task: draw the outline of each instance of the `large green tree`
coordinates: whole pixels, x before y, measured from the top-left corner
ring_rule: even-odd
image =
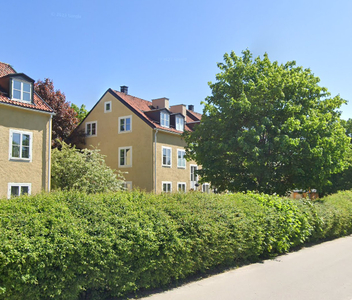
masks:
[[[208,83],[213,94],[205,99],[202,121],[193,132],[185,135],[188,155],[203,167],[199,172],[204,181],[209,181],[219,190],[242,191],[253,190],[261,192],[283,194],[295,188],[301,189],[320,188],[326,184],[331,174],[341,171],[345,166],[345,154],[348,148],[349,140],[340,122],[340,113],[337,109],[346,101],[338,96],[331,98],[327,89],[318,85],[320,80],[308,69],[296,66],[294,61],[283,64],[270,61],[266,53],[263,58],[258,57],[253,59],[250,50],[242,51],[243,56],[238,56],[233,52],[224,55],[224,63],[218,63],[221,72],[217,74],[215,83]]]

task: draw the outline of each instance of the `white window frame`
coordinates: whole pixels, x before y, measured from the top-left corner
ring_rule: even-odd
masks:
[[[185,150],[183,149],[177,149],[177,167],[181,169],[186,169],[186,159],[184,158],[185,152]],[[182,160],[184,160],[184,166],[179,164],[180,160],[179,159],[179,152],[183,152],[184,154]]]
[[[132,189],[132,181],[124,181],[123,183],[123,187],[125,191],[131,191]]]
[[[118,118],[118,133],[125,133],[132,132],[132,115],[128,115],[130,116],[123,116]],[[121,130],[121,120],[124,120],[125,124],[127,119],[130,119],[130,129],[128,130]]]
[[[27,103],[31,103],[32,101],[32,94],[33,84],[30,82],[24,80],[18,79],[13,78],[12,81],[12,100],[25,102]],[[23,86],[24,83],[29,84],[30,88],[30,90],[29,92],[25,92]],[[15,98],[14,96],[14,92],[15,90],[18,91],[20,91],[21,97],[19,98]],[[21,85],[21,86],[20,90],[16,89],[15,88],[15,81],[19,82]],[[29,100],[24,100],[24,95],[25,93],[29,94]]]
[[[176,119],[175,121],[176,125],[175,123],[176,130],[180,131],[184,131],[184,118],[182,116],[178,115],[174,118]],[[183,122],[178,122],[181,121]]]
[[[162,166],[165,167],[170,167],[171,169],[172,165],[172,149],[173,148],[169,147],[162,146],[162,154],[161,152]],[[164,149],[166,150],[170,150],[170,164],[164,164]],[[166,158],[167,160],[167,155]]]
[[[169,128],[170,126],[170,117],[169,113],[168,113],[165,111],[161,111],[160,114],[160,124],[162,127]]]
[[[85,126],[85,130],[86,136],[91,137],[97,136],[97,121],[93,121],[89,122],[86,122]],[[92,129],[92,125],[95,124],[95,134],[88,134],[88,125],[91,125],[91,129]]]
[[[187,191],[186,186],[186,182],[177,182],[177,191],[180,192],[186,192]],[[180,191],[180,186],[184,186],[184,190],[181,189]]]
[[[195,171],[199,170],[198,169],[198,165],[192,164],[190,166],[190,188],[194,190],[197,190],[197,187],[194,185],[198,184],[198,174],[194,174],[194,179],[196,180],[192,180],[192,171],[193,167],[195,167]]]
[[[24,187],[28,187],[28,195],[31,195],[31,183],[8,183],[8,199],[10,199],[12,197],[11,190],[12,187],[19,187],[19,195],[16,196],[20,196],[21,195],[20,191],[21,193],[21,188]]]
[[[162,181],[162,192],[165,193],[171,193],[172,191],[172,182],[168,181]],[[164,189],[164,185],[169,185],[170,189],[166,191]]]
[[[132,167],[132,146],[129,146],[125,147],[119,147],[118,150],[118,164],[119,168],[123,168]],[[121,162],[121,150],[128,150],[126,149],[130,150],[130,164],[126,164],[122,165],[120,164]],[[124,159],[126,163],[126,151],[124,154]]]
[[[22,131],[18,130],[10,129],[9,134],[9,160],[16,160],[32,162],[32,152],[33,138],[33,134],[32,132]],[[20,134],[20,147],[19,154],[20,152],[20,157],[13,157],[12,149],[13,143],[13,136],[14,132],[16,134]],[[27,158],[23,158],[22,155],[22,147],[23,149],[22,142],[22,135],[29,135],[29,157]]]
[[[205,193],[210,193],[210,184],[209,183],[205,183],[203,184],[202,185],[202,192]]]
[[[112,111],[112,101],[108,101],[104,102],[104,113],[108,113]],[[110,107],[110,108],[108,111],[107,106],[108,104]]]

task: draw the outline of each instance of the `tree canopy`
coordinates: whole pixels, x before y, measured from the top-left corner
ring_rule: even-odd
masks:
[[[54,87],[53,81],[47,78],[43,81],[39,80],[35,83],[35,92],[54,110],[55,114],[52,121],[52,149],[59,145],[58,141],[63,141],[67,139],[67,138],[80,121],[77,117],[76,111],[72,107],[71,109],[70,103],[66,101],[66,95],[59,90],[55,90]]]
[[[339,96],[332,97],[326,88],[318,85],[320,79],[313,74],[310,69],[304,69],[292,61],[282,64],[270,61],[266,53],[263,58],[258,57],[253,59],[250,50],[242,51],[242,56],[238,56],[233,52],[224,55],[224,63],[217,63],[221,72],[217,74],[215,83],[208,82],[213,94],[205,99],[202,121],[193,132],[185,134],[187,155],[203,167],[199,172],[204,181],[208,181],[219,190],[242,191],[252,190],[261,192],[283,194],[293,189],[319,189],[327,183],[331,175],[346,168],[345,156],[350,142],[341,123],[339,109],[346,101]]]
[[[71,108],[75,111],[77,115],[75,116],[79,119],[79,123],[80,122],[87,116],[89,112],[87,110],[85,105],[83,104],[79,107],[73,103],[71,104]]]
[[[56,141],[61,146],[52,150],[52,189],[71,190],[79,190],[88,193],[93,193],[115,191],[122,189],[123,182],[124,178],[121,172],[116,174],[111,168],[107,166],[103,155],[99,153],[98,149],[89,150],[87,149],[80,150],[63,142]]]

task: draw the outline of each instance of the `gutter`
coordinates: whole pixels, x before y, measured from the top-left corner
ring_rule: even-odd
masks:
[[[53,114],[51,114],[50,117],[49,124],[48,141],[48,178],[47,187],[47,191],[50,192],[51,186],[51,145],[52,127],[52,122]]]
[[[157,134],[159,130],[160,129],[155,128],[154,141],[154,192],[156,195],[157,187],[157,156]]]

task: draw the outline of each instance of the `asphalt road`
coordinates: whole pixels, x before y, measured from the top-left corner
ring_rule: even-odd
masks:
[[[259,263],[246,266],[188,284],[172,290],[150,296],[142,299],[149,300],[252,300],[289,300],[293,299],[308,300],[352,300],[352,236],[350,236],[307,248]]]

